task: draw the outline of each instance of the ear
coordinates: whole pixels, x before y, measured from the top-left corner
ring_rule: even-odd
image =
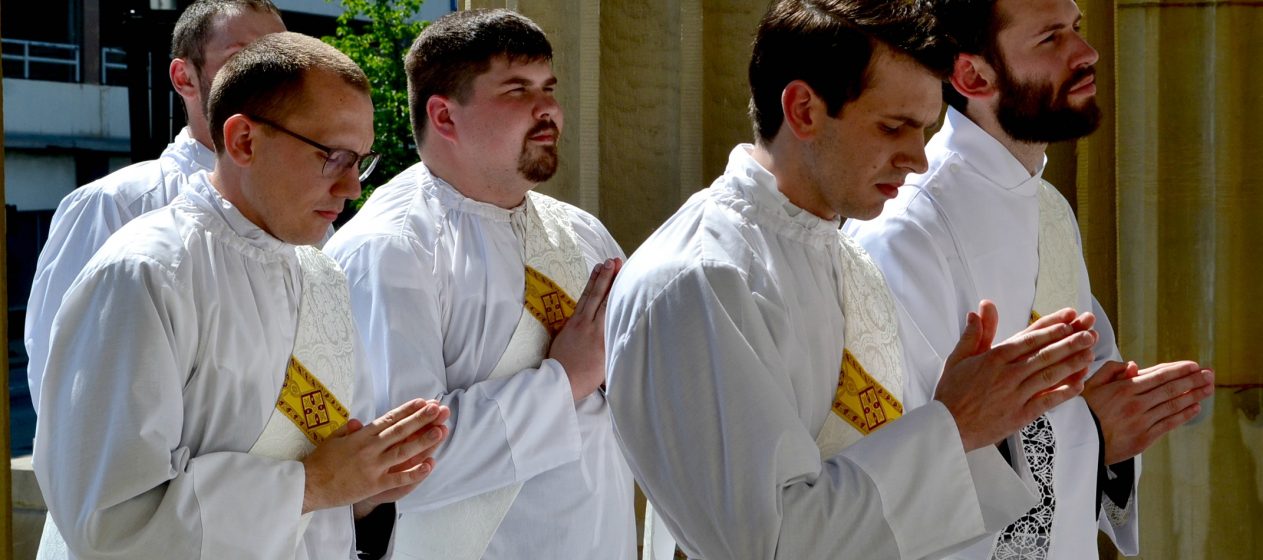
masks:
[[[260,128],[243,115],[237,114],[230,117],[225,121],[223,129],[224,139],[224,149],[229,158],[239,167],[247,167],[251,165],[255,156],[253,142],[258,136]]]
[[[169,68],[169,77],[175,91],[183,98],[191,102],[195,100],[200,93],[197,72],[192,63],[180,58],[176,58],[171,61]]]
[[[781,102],[784,119],[784,126],[788,127],[791,133],[800,140],[808,140],[815,136],[823,119],[828,118],[827,109],[823,101],[810,86],[801,80],[796,80],[789,83],[782,92]]]
[[[434,134],[454,143],[457,139],[456,125],[453,113],[453,101],[445,97],[433,94],[427,101],[425,107],[428,119],[427,128],[427,134]]]
[[[984,100],[995,96],[998,90],[996,83],[997,78],[995,70],[983,57],[971,54],[960,54],[956,59],[950,81],[955,90],[967,99],[976,100]]]

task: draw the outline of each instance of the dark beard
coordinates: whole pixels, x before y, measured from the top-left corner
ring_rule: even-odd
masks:
[[[1094,66],[1084,67],[1075,72],[1055,94],[1051,83],[1019,82],[1013,78],[1007,63],[1002,61],[995,66],[1000,94],[997,118],[1002,129],[1015,140],[1032,143],[1049,143],[1076,139],[1089,135],[1098,128],[1101,118],[1101,111],[1094,97],[1087,100],[1082,107],[1076,108],[1069,105],[1068,92],[1085,78],[1095,74]]]
[[[518,163],[518,171],[525,179],[533,183],[541,183],[551,178],[556,172],[558,165],[558,153],[556,143],[545,146],[533,146],[528,143],[529,138],[541,133],[551,131],[559,140],[559,129],[551,120],[542,122],[527,133]]]

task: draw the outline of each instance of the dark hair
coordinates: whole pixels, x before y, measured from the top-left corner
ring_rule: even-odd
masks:
[[[873,54],[880,43],[909,56],[943,79],[951,69],[952,52],[943,48],[933,36],[933,15],[927,0],[778,0],[772,5],[759,24],[749,68],[749,79],[751,90],[750,114],[758,139],[772,141],[784,121],[780,98],[784,89],[791,81],[804,80],[825,102],[829,114],[836,117],[846,104],[858,98],[867,86]]]
[[[936,33],[938,40],[950,46],[955,52],[978,55],[994,66],[1004,64],[996,43],[997,34],[1005,24],[996,7],[996,0],[935,0]],[[949,105],[963,112],[967,104],[967,99],[955,90],[950,82],[945,82],[943,86],[944,98]]]
[[[224,15],[233,15],[244,9],[250,9],[281,16],[278,8],[269,0],[197,0],[188,6],[181,14],[175,26],[172,37],[171,50],[171,58],[180,58],[189,61],[199,73],[205,61],[204,50],[211,37],[216,19]]]
[[[287,109],[301,103],[304,79],[311,71],[324,71],[335,75],[366,95],[370,94],[370,86],[367,76],[350,58],[333,47],[317,39],[297,33],[285,32],[266,35],[243,48],[227,61],[214,80],[209,99],[209,125],[216,153],[222,153],[224,148],[223,127],[227,119],[236,114],[247,114],[278,120],[287,114]]]
[[[475,78],[489,69],[494,58],[505,57],[512,63],[552,61],[552,47],[542,30],[532,20],[506,9],[481,9],[453,12],[431,23],[416,39],[405,59],[412,126],[416,145],[420,150],[425,136],[427,117],[426,104],[432,95],[447,96],[463,103],[468,99]]]

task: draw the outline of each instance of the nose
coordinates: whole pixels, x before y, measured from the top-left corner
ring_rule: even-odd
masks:
[[[1099,52],[1081,35],[1075,34],[1076,48],[1074,56],[1071,61],[1071,69],[1077,69],[1083,67],[1094,65],[1099,59]]]
[[[538,120],[552,120],[560,128],[562,117],[560,106],[555,97],[551,93],[546,93],[540,96],[539,100],[535,106],[534,117]]]
[[[928,171],[928,161],[924,147],[924,141],[923,134],[918,133],[914,135],[909,135],[910,137],[901,147],[900,151],[896,154],[895,167],[904,170],[908,173],[913,174],[920,174]]]
[[[338,198],[349,200],[358,199],[362,191],[362,186],[359,177],[359,171],[358,166],[352,166],[337,179],[330,190],[331,194]]]

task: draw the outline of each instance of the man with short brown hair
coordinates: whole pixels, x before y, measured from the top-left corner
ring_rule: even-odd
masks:
[[[749,71],[756,142],[734,148],[723,176],[693,197],[642,245],[623,268],[610,294],[608,332],[608,395],[617,433],[635,477],[686,554],[703,558],[921,558],[944,554],[1008,524],[1034,503],[1033,496],[993,445],[1043,411],[1078,394],[1090,356],[1092,316],[1062,309],[994,348],[995,307],[987,301],[966,316],[967,329],[955,340],[934,399],[916,410],[904,406],[904,379],[915,374],[904,367],[897,306],[880,272],[854,242],[837,232],[843,218],[876,216],[908,174],[925,170],[924,134],[941,110],[940,80],[952,58],[935,47],[924,2],[875,0],[779,0],[766,13],[756,34]],[[671,557],[652,542],[654,558]]]
[[[636,554],[632,479],[614,439],[604,394],[604,300],[623,253],[598,219],[580,209],[532,190],[555,173],[564,115],[553,93],[557,82],[551,67],[552,48],[543,32],[528,18],[504,9],[455,12],[432,23],[417,39],[407,57],[410,106],[421,161],[377,189],[358,214],[334,235],[325,249],[347,270],[357,323],[369,353],[380,406],[392,406],[420,396],[437,398],[452,409],[451,438],[434,455],[443,463],[425,485],[397,502],[394,558],[470,559],[489,558],[571,558],[630,559]]]
[[[157,159],[135,164],[74,190],[61,201],[52,219],[47,239],[38,259],[27,308],[24,339],[29,358],[27,373],[33,407],[39,412],[43,376],[48,356],[52,321],[68,288],[79,272],[110,235],[141,214],[167,205],[185,189],[189,175],[214,168],[215,156],[206,111],[212,80],[227,58],[262,35],[286,30],[277,8],[268,0],[197,0],[182,12],[173,33],[169,76],[176,93],[180,96],[189,122]]]
[[[448,410],[437,402],[414,398],[367,424],[353,418],[373,418],[371,380],[364,371],[344,277],[337,265],[309,244],[321,241],[346,201],[360,196],[360,182],[372,168],[373,114],[367,79],[350,59],[316,38],[277,32],[246,46],[225,64],[211,90],[209,106],[217,154],[215,171],[195,173],[184,192],[168,205],[131,222],[106,241],[69,290],[56,317],[35,443],[34,467],[56,528],[64,540],[63,548],[47,537],[39,552],[42,559],[168,558],[352,559],[352,514],[361,515],[410,491],[433,470],[432,450],[445,436]]]

